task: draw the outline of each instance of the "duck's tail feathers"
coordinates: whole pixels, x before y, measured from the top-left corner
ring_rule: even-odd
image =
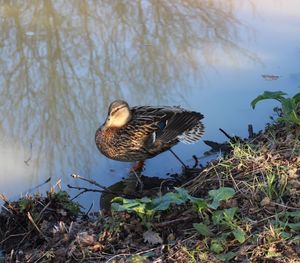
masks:
[[[165,127],[157,132],[155,143],[162,143],[170,145],[175,144],[179,141],[182,141],[186,143],[191,143],[195,142],[199,140],[204,131],[204,127],[201,121],[204,117],[201,113],[197,112],[190,111],[186,111],[182,109],[177,109],[176,107],[176,111],[174,110],[167,112],[170,115],[166,115],[165,122]]]
[[[204,126],[200,120],[198,123],[198,124],[191,128],[192,129],[187,130],[177,137],[179,141],[180,141],[186,144],[191,144],[196,142],[201,138],[204,133]]]

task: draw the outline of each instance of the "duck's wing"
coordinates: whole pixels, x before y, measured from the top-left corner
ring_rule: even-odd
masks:
[[[145,131],[146,131],[148,136],[147,141],[148,145],[174,144],[180,141],[187,143],[191,143],[195,142],[200,139],[204,131],[204,127],[200,120],[204,117],[201,113],[192,111],[188,111],[179,107],[159,107],[143,106],[141,107],[136,107],[132,108],[132,112],[133,116],[132,121],[127,125],[134,125],[138,131],[139,127]]]

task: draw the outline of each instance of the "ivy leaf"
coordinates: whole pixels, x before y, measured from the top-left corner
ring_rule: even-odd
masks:
[[[232,188],[228,187],[222,187],[216,190],[210,190],[208,194],[213,198],[213,203],[208,206],[213,209],[217,209],[219,207],[220,203],[220,201],[227,200],[234,196],[235,192],[236,191]]]

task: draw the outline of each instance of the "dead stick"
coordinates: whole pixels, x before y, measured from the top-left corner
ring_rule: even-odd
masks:
[[[49,181],[50,183],[51,177],[50,177],[45,180],[45,181],[38,185],[34,187],[29,189],[28,192],[33,192],[31,191],[35,190],[40,187],[48,183]]]
[[[186,170],[187,168],[187,167],[184,163],[177,155],[172,149],[169,149],[169,150],[175,157],[184,167]]]
[[[198,166],[199,162],[199,161],[196,155],[192,155],[192,157],[195,161],[195,163],[193,167],[194,168],[196,168]]]
[[[231,136],[221,128],[218,129],[229,139],[231,140],[234,138]]]
[[[156,227],[163,227],[167,225],[182,221],[192,220],[191,219],[191,217],[182,217],[184,218],[179,218],[172,220],[159,223],[155,224]]]
[[[48,239],[47,238],[42,232],[36,224],[33,219],[29,211],[27,214],[27,216],[29,220],[40,234],[47,242]]]
[[[73,174],[71,174],[71,177],[75,179],[79,179],[87,182],[93,185],[95,185],[104,190],[111,193],[112,191],[106,187],[102,185],[101,185],[94,180],[85,178],[79,175]]]
[[[101,190],[97,189],[92,189],[84,187],[80,187],[74,186],[68,184],[67,187],[71,189],[81,190],[82,191],[70,200],[73,200],[82,194],[86,192],[98,192],[103,194],[103,193],[116,195],[117,196],[126,197],[124,198],[129,197],[135,198],[138,196],[132,195],[125,195],[121,193],[112,191],[108,189]]]
[[[248,126],[248,134],[249,138],[253,138],[254,136],[253,127],[250,123]]]

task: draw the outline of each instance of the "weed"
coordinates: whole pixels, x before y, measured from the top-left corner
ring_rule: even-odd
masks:
[[[182,188],[176,188],[176,192],[170,192],[162,196],[154,198],[145,197],[140,199],[128,199],[121,197],[117,197],[112,200],[112,210],[120,212],[120,211],[133,212],[137,214],[141,220],[145,223],[152,221],[155,214],[159,211],[164,211],[170,208],[172,204],[180,205],[183,204],[189,200],[195,201],[195,204],[199,206],[199,202],[194,198],[188,194],[186,190]]]
[[[80,205],[70,200],[69,194],[65,191],[60,191],[56,192],[48,192],[48,195],[49,199],[62,205],[65,210],[72,216],[76,216],[79,214],[80,210]]]
[[[283,97],[288,94],[281,91],[272,92],[268,91],[265,91],[264,93],[256,97],[251,103],[252,108],[254,109],[257,103],[258,102],[262,100],[271,99],[277,100],[281,103],[281,107],[283,116],[278,118],[278,121],[289,122],[294,123],[298,125],[300,125],[300,117],[298,112],[300,103],[300,93],[296,93],[293,97]]]

